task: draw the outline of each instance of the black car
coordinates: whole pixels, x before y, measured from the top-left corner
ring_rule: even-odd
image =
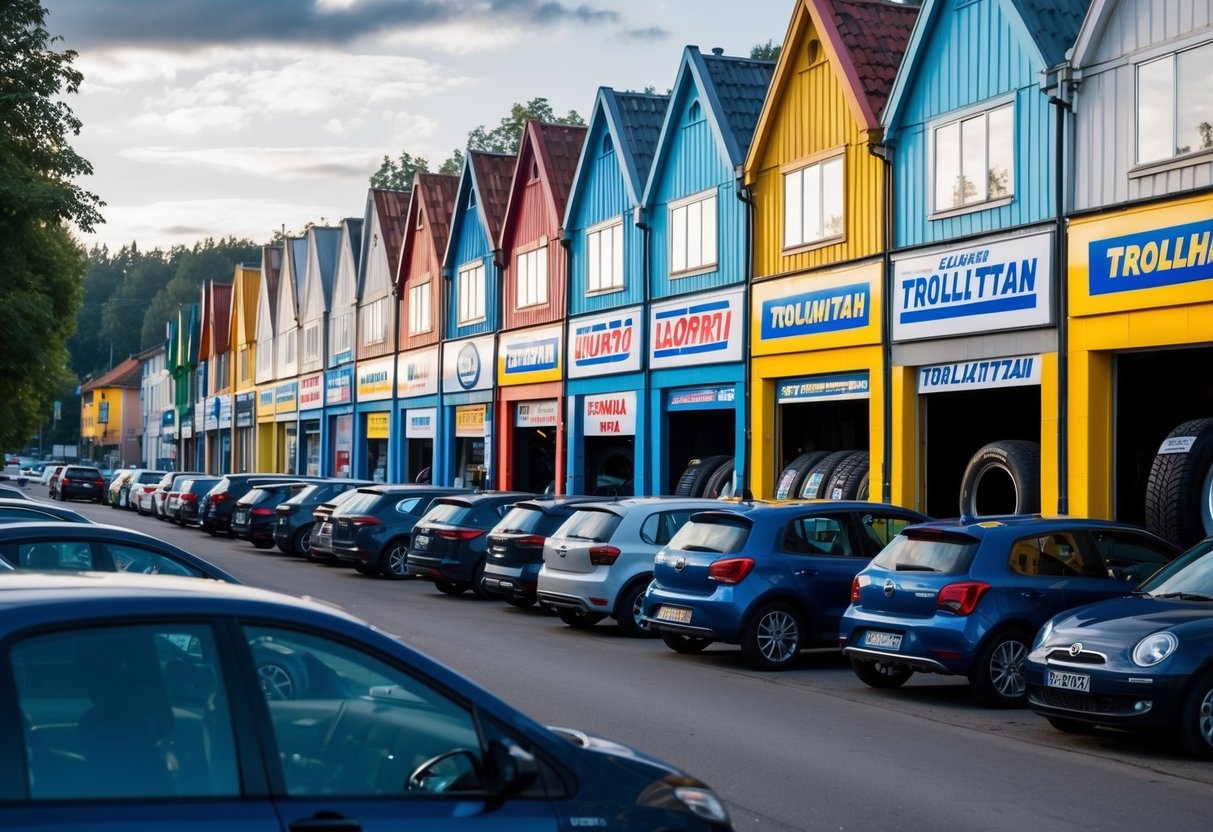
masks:
[[[69,508],[44,502],[25,499],[5,499],[0,491],[0,523],[51,521],[63,521],[81,523],[94,523],[91,519]]]
[[[375,485],[361,488],[334,510],[327,522],[331,527],[331,546],[334,557],[341,561],[353,564],[360,573],[368,575],[382,574],[392,579],[402,579],[408,576],[405,563],[413,528],[438,497],[469,493],[464,489],[417,484]]]
[[[166,507],[166,512],[169,519],[182,525],[198,525],[199,509],[207,494],[219,481],[218,477],[197,476],[180,479],[175,484]]]
[[[512,506],[519,501],[534,499],[540,495],[520,492],[478,492],[439,499],[417,524],[408,551],[407,571],[411,575],[430,579],[440,591],[449,594],[461,594],[470,588],[478,597],[488,597],[482,585],[486,564],[488,532],[507,514]]]
[[[257,548],[271,548],[274,544],[274,528],[277,506],[306,487],[305,483],[291,482],[290,483],[262,484],[252,489],[236,502],[231,518],[231,532],[236,538],[248,540]]]
[[[281,551],[288,554],[298,554],[310,560],[312,535],[317,519],[313,512],[318,507],[345,492],[372,483],[368,481],[342,478],[313,483],[294,493],[276,506],[273,530],[273,539]]]
[[[222,477],[208,493],[199,511],[199,524],[202,529],[213,535],[230,533],[231,518],[236,502],[253,488],[263,484],[274,484],[315,480],[315,478],[281,474],[266,474],[229,474]]]
[[[60,475],[55,488],[55,495],[59,500],[64,501],[71,499],[86,499],[100,503],[104,500],[106,481],[100,470],[96,467],[78,466],[67,466]]]
[[[483,590],[489,594],[502,597],[513,606],[528,607],[536,603],[538,574],[543,564],[543,549],[547,538],[575,512],[578,505],[601,499],[593,496],[573,496],[565,495],[518,501],[489,533],[487,541],[487,557],[482,584]]]

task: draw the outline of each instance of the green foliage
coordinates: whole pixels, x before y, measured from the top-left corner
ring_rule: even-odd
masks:
[[[781,52],[782,44],[777,44],[769,38],[767,42],[758,44],[752,47],[750,54],[751,59],[771,61],[777,61]]]
[[[415,173],[429,171],[428,161],[421,157],[414,157],[407,152],[402,151],[397,161],[393,161],[385,154],[381,168],[370,178],[370,183],[373,188],[406,191],[412,188]]]
[[[467,146],[469,150],[515,154],[519,148],[526,121],[533,119],[546,122],[576,125],[585,125],[584,119],[575,111],[571,110],[563,117],[556,117],[547,98],[537,97],[524,104],[516,103],[512,106],[510,113],[502,118],[498,126],[488,131],[482,124],[471,131],[468,136]]]
[[[461,175],[464,166],[465,158],[463,151],[457,148],[453,150],[451,157],[450,157],[443,163],[438,172],[444,175]]]

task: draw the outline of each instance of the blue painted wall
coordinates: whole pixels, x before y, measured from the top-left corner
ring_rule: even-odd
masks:
[[[465,177],[454,213],[454,224],[450,249],[450,259],[444,265],[444,272],[450,275],[447,284],[449,291],[444,335],[447,340],[494,332],[499,328],[500,308],[499,288],[500,278],[497,267],[493,260],[487,234],[476,206],[468,206],[470,189],[467,184],[469,180]],[[457,326],[459,304],[458,291],[458,269],[478,259],[484,263],[486,286],[486,315],[484,321],[464,326]]]

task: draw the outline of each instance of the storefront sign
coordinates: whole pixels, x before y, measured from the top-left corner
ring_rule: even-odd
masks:
[[[390,413],[382,412],[384,413],[370,413],[366,414],[366,439],[385,439],[389,438],[390,432]]]
[[[1195,222],[1094,241],[1089,244],[1089,291],[1091,295],[1107,294],[1188,283],[1213,278],[1213,219]]]
[[[443,348],[443,364],[442,389],[444,393],[454,393],[490,389],[493,384],[493,375],[491,370],[493,363],[494,337],[490,335],[474,339],[446,343]]]
[[[397,395],[401,397],[412,397],[437,394],[438,390],[438,347],[433,347],[401,354],[397,356],[397,372],[396,383]]]
[[[253,426],[255,419],[255,391],[248,391],[235,394],[235,421],[236,427],[245,428]]]
[[[406,427],[405,434],[407,439],[432,439],[436,437],[437,408],[422,408],[408,410],[406,416]]]
[[[670,392],[668,403],[670,408],[694,409],[722,404],[732,405],[736,397],[736,389],[732,386],[719,386],[676,390]]]
[[[230,428],[232,416],[232,397],[226,396],[209,397],[205,402],[204,417],[204,426],[207,431]]]
[[[561,380],[562,340],[563,329],[559,325],[501,334],[499,338],[498,363],[498,384],[510,385]]]
[[[740,361],[742,356],[742,292],[733,291],[653,305],[651,315],[651,333],[650,366],[655,369]]]
[[[299,382],[298,405],[298,410],[307,410],[321,407],[324,402],[324,381],[323,374],[315,374],[301,378]]]
[[[870,384],[868,372],[853,373],[812,376],[780,381],[777,390],[777,400],[779,404],[804,402],[831,401],[868,398],[870,393]]]
[[[625,372],[638,371],[641,365],[640,357],[642,311],[637,307],[604,315],[576,319],[570,323],[568,374],[570,378],[576,378]]]
[[[391,398],[393,391],[393,367],[394,359],[390,357],[371,361],[361,362],[357,365],[357,398],[359,402],[381,400]]]
[[[762,301],[759,338],[769,340],[818,334],[868,326],[870,306],[870,286],[865,283],[821,289]]]
[[[257,405],[256,410],[258,417],[269,415],[273,415],[275,404],[275,389],[272,387],[266,387],[257,390]]]
[[[584,436],[611,436],[620,435],[631,436],[636,434],[636,391],[628,391],[620,393],[586,396],[584,400]]]
[[[455,437],[485,437],[485,426],[487,405],[483,404],[459,406],[455,408]]]
[[[277,385],[274,390],[275,413],[288,413],[293,412],[297,409],[299,384],[293,381],[288,383]]]
[[[352,403],[353,368],[347,366],[329,371],[325,375],[325,406],[334,406]]]
[[[1046,325],[1052,322],[1050,297],[1052,281],[1051,233],[903,259],[895,262],[893,288],[893,339],[899,341]]]
[[[928,393],[1001,387],[1041,385],[1041,355],[1032,355],[929,366],[917,369],[919,393]]]
[[[516,403],[515,424],[519,427],[543,427],[556,426],[558,421],[558,404],[556,399]]]

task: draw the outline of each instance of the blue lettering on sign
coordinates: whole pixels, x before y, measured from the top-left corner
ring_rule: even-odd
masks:
[[[866,326],[869,320],[869,287],[866,283],[832,288],[768,300],[762,303],[761,339],[767,340],[836,331]]]
[[[919,370],[919,389],[925,391],[933,387],[952,386],[980,386],[987,387],[1018,380],[1032,379],[1035,365],[1035,357],[1030,356],[925,367]]]
[[[457,380],[461,387],[470,390],[478,383],[480,372],[480,355],[474,343],[467,343],[461,349],[457,356],[456,367]]]
[[[505,366],[506,374],[524,373],[545,370],[554,369],[558,366],[559,350],[559,338],[551,338],[522,344],[509,345],[506,347]]]
[[[1188,283],[1213,278],[1213,219],[1196,222],[1090,242],[1089,247],[1089,291],[1091,295],[1107,294]]]
[[[1036,293],[1037,257],[1002,262],[989,262],[989,249],[941,257],[938,268],[930,273],[916,275],[900,281],[902,308],[898,321],[903,324],[986,315],[1036,308],[1039,300]]]

